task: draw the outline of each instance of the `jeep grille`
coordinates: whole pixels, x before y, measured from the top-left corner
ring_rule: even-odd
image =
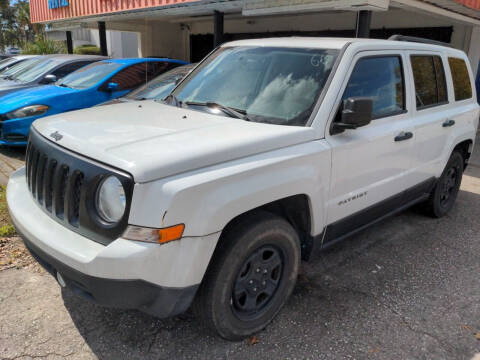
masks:
[[[64,149],[43,137],[32,128],[27,148],[26,161],[26,174],[28,187],[33,197],[41,208],[56,221],[73,230],[95,241],[106,244],[119,237],[123,232],[127,225],[128,216],[133,188],[133,181],[130,175],[124,173],[82,157]],[[98,215],[95,208],[95,196],[97,187],[103,178],[110,175],[115,175],[122,183],[125,189],[127,197],[127,208],[123,219],[117,224],[107,224]]]

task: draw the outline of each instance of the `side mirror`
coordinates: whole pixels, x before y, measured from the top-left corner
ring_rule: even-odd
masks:
[[[371,122],[373,115],[373,101],[371,98],[363,97],[352,97],[344,100],[343,107],[341,113],[341,121],[333,123],[333,127],[334,133],[340,133],[347,129],[355,129],[367,125]]]
[[[49,84],[53,83],[57,81],[57,77],[56,76],[52,74],[48,74],[42,79],[42,83],[45,84]]]
[[[117,91],[119,86],[118,83],[113,82],[109,82],[107,85],[107,90],[111,92]]]

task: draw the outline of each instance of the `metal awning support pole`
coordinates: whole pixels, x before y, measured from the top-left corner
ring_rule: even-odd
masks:
[[[70,31],[66,31],[66,38],[67,50],[68,54],[73,54],[73,49],[72,32]]]
[[[106,29],[105,22],[101,22],[101,20],[98,24],[99,35],[100,45],[101,55],[106,56],[108,56],[107,44],[106,37]]]
[[[214,47],[216,47],[222,44],[223,43],[224,31],[224,15],[223,13],[218,11],[214,11]]]
[[[370,30],[372,11],[368,10],[362,10],[357,12],[356,36],[358,38],[369,38],[370,36]]]

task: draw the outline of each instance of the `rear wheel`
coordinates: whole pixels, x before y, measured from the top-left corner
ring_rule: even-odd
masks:
[[[265,212],[257,212],[249,215],[231,227],[221,240],[197,295],[193,308],[196,314],[206,326],[227,340],[239,340],[261,330],[271,321],[281,308],[293,290],[296,281],[300,259],[300,247],[297,233],[289,223],[281,217]]]
[[[429,198],[425,205],[427,212],[434,217],[441,217],[447,214],[452,209],[459,191],[463,173],[464,160],[462,155],[459,151],[454,151],[451,156],[443,172]]]

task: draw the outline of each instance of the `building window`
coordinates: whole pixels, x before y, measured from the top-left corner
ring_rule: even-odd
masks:
[[[361,59],[356,63],[342,98],[342,101],[352,97],[367,97],[373,99],[373,119],[376,119],[401,113],[405,110],[404,81],[402,62],[400,56],[387,56],[383,57],[366,57]]]
[[[411,59],[416,95],[416,103],[417,109],[420,109],[433,106],[448,103],[448,98],[443,63],[441,57],[437,56],[413,55]]]
[[[467,66],[464,60],[459,58],[455,58],[449,57],[448,59],[451,72],[452,76],[455,98],[456,102],[457,101],[468,99],[472,97],[472,88],[468,71]]]

